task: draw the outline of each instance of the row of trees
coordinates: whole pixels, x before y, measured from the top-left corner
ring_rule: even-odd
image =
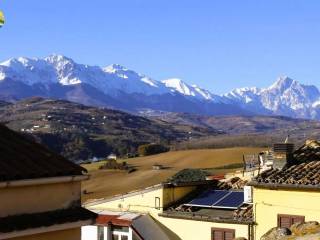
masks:
[[[151,144],[147,144],[141,145],[138,147],[138,152],[139,156],[145,156],[157,154],[169,151],[170,149],[167,147],[163,145],[159,144],[154,144],[155,143]]]

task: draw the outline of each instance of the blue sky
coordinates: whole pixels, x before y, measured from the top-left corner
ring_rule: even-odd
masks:
[[[118,63],[159,80],[174,77],[178,77],[191,84],[195,83],[216,93],[223,93],[237,87],[250,86],[264,87],[270,85],[279,75],[287,75],[305,84],[316,84],[319,88],[320,72],[320,1],[314,0],[260,0],[232,0],[201,0],[196,1],[180,0],[92,0],[88,1],[62,0],[49,1],[33,0],[0,0],[0,9],[5,13],[6,23],[0,30],[0,61],[17,56],[42,57],[54,53],[59,53],[73,58],[76,62],[104,66],[113,63]]]

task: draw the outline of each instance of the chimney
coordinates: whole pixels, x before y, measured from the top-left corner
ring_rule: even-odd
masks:
[[[282,169],[287,163],[292,165],[294,148],[295,147],[293,143],[290,143],[287,142],[283,143],[275,143],[273,146],[273,168],[280,169]]]

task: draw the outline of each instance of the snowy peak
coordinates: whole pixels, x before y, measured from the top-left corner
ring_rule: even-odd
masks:
[[[177,92],[183,95],[191,97],[194,97],[200,100],[217,100],[219,97],[216,95],[214,95],[209,91],[201,88],[196,85],[189,85],[182,81],[181,79],[177,78],[170,78],[172,79],[163,80],[162,83],[164,83],[166,87],[168,87],[173,92]]]
[[[129,70],[125,67],[119,64],[112,64],[104,68],[104,71],[107,72],[111,73],[124,72],[128,71]]]
[[[176,91],[184,95],[191,96],[195,96],[195,93],[193,92],[192,91],[190,86],[189,86],[180,79],[176,78],[173,78],[165,80],[162,81],[166,86],[167,87],[172,89],[172,91]]]
[[[53,55],[49,55],[49,56],[44,58],[45,61],[52,64],[56,65],[57,64],[62,64],[60,65],[67,64],[74,64],[74,61],[70,58],[67,57],[63,55],[57,54],[51,54]]]
[[[304,85],[286,76],[282,77],[279,77],[270,87],[262,89],[254,88],[242,88],[236,89],[223,96],[231,102],[236,102],[244,108],[252,108],[258,109],[262,113],[266,113],[270,112],[277,115],[284,115],[293,117],[310,118],[319,118],[320,116],[318,109],[319,108],[320,94],[319,90],[315,86]]]
[[[274,84],[273,84],[268,88],[265,90],[270,91],[276,91],[282,93],[288,89],[301,85],[296,81],[286,76],[281,76],[283,77],[279,77]]]
[[[128,81],[126,83],[132,85],[133,88],[140,88],[142,89],[144,94],[148,94],[148,89],[150,92],[150,94],[164,93],[169,92],[162,83],[151,78],[143,74],[138,73],[123,66],[118,64],[113,64],[103,68],[104,72],[108,74],[117,76],[117,77]]]

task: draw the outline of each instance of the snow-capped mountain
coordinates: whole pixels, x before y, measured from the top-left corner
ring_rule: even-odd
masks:
[[[222,100],[220,96],[212,94],[211,92],[202,88],[201,88],[196,85],[192,85],[192,86],[187,84],[180,79],[176,78],[170,78],[172,79],[163,80],[162,83],[173,92],[177,92],[185,96],[189,96],[189,97],[198,99],[199,100],[206,100],[215,102],[219,102]]]
[[[261,89],[257,88],[242,88],[236,89],[223,96],[231,102],[235,102],[245,109],[254,109],[255,112],[262,113],[269,113],[294,117],[305,118],[319,118],[320,102],[320,93],[316,86],[309,85],[304,85],[288,77],[284,76],[277,79],[277,81],[269,87]]]
[[[118,108],[135,112],[142,109],[151,109],[165,111],[198,113],[201,114],[247,114],[247,112],[235,106],[224,103],[221,97],[213,94],[208,91],[196,86],[191,86],[185,83],[181,80],[171,80],[157,81],[147,76],[126,68],[120,65],[115,64],[105,67],[92,66],[76,63],[71,59],[61,55],[52,55],[42,59],[34,58],[12,58],[0,64],[0,99],[12,101],[36,95],[37,96],[65,99],[89,105],[94,105]]]
[[[154,94],[162,94],[170,91],[160,82],[158,82],[119,65],[114,64],[103,68],[96,66],[91,66],[75,63],[72,59],[59,55],[52,55],[42,59],[37,59],[23,58],[11,59],[0,64],[0,81],[7,78],[22,82],[28,85],[32,85],[38,83],[47,84],[58,83],[62,85],[74,85],[83,83],[88,84],[100,90],[105,93],[111,94],[111,92],[120,91],[128,93],[141,93],[149,95]]]
[[[199,114],[216,115],[266,114],[283,115],[294,117],[320,119],[320,92],[316,87],[301,84],[287,77],[280,77],[274,84],[267,88],[239,88],[221,96],[214,94],[207,90],[195,85],[190,85],[177,78],[173,78],[161,81],[156,80],[117,64],[113,64],[106,67],[92,66],[76,63],[71,59],[61,55],[52,55],[42,59],[18,57],[0,63],[0,100],[13,101],[32,96],[38,96],[64,99],[90,105],[117,108],[134,112],[140,112],[144,110],[168,111],[173,112],[186,112]]]

